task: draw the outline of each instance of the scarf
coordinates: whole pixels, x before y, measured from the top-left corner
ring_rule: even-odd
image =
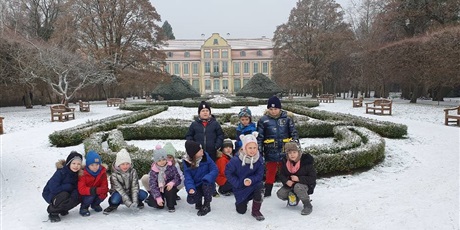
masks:
[[[243,151],[242,150],[238,156],[239,158],[242,162],[242,166],[245,166],[245,164],[250,164],[250,169],[253,169],[253,163],[258,161],[260,155],[258,153],[254,156],[252,157],[248,155]]]
[[[164,193],[165,182],[166,180],[166,176],[165,172],[167,167],[167,163],[165,166],[160,166],[157,164],[155,164],[155,165],[158,170],[158,184],[161,193]]]
[[[191,166],[191,168],[198,168],[201,161],[203,157],[201,157],[195,160],[191,159],[187,154],[186,157],[184,160],[188,162]]]
[[[292,161],[288,160],[287,160],[286,164],[288,171],[292,174],[294,174],[299,170],[300,166],[300,160],[297,162]]]
[[[94,172],[91,170],[90,170],[88,166],[85,167],[87,172],[94,177],[97,177],[101,171],[102,167],[102,165],[99,165],[99,169],[95,172]]]

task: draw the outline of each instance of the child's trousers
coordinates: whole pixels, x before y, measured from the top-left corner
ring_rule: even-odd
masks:
[[[109,199],[109,205],[112,206],[117,206],[123,203],[122,198],[122,197],[118,192],[114,192]],[[140,203],[144,201],[147,198],[148,194],[147,192],[143,190],[139,190],[138,197],[138,203]]]
[[[80,203],[77,198],[71,196],[71,194],[67,192],[62,192],[58,194],[52,199],[52,200],[47,209],[48,213],[53,213],[55,214],[65,212],[70,210],[75,207]]]

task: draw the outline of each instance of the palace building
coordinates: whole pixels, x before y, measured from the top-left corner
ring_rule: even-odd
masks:
[[[167,54],[166,65],[162,68],[170,74],[178,76],[187,81],[198,91],[202,94],[233,94],[243,87],[254,74],[261,73],[271,78],[271,69],[273,53],[273,45],[271,39],[265,37],[253,39],[226,39],[221,37],[217,32],[207,39],[190,39],[168,40],[162,49]]]

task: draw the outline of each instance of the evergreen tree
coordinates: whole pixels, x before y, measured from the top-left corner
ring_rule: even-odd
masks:
[[[162,26],[162,28],[164,32],[167,39],[168,40],[175,40],[175,37],[173,32],[172,27],[167,20],[166,20]]]
[[[179,100],[187,98],[199,97],[200,93],[193,88],[188,82],[184,80],[180,77],[173,75],[172,74],[171,81],[167,83],[160,84],[153,90],[152,94],[152,98],[158,98],[158,95],[162,97],[166,100]]]
[[[259,98],[268,98],[274,95],[282,92],[282,89],[274,82],[266,76],[264,74],[258,73],[253,76],[245,86],[236,93],[237,96],[249,96]]]

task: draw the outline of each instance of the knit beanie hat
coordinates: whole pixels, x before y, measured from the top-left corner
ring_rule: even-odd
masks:
[[[202,149],[200,144],[194,141],[188,140],[185,143],[186,152],[188,156],[192,159],[193,159],[197,152],[201,150]]]
[[[284,145],[285,153],[287,153],[291,151],[299,151],[299,149],[297,143],[292,141],[293,142],[289,142]]]
[[[127,150],[126,149],[122,149],[117,153],[116,157],[115,166],[117,166],[117,167],[123,163],[132,163],[131,160],[130,156]]]
[[[206,108],[210,111],[208,112],[211,113],[211,109],[210,104],[205,101],[201,101],[201,102],[198,108],[198,114],[200,114],[200,111],[204,108]]]
[[[256,144],[256,145],[258,144],[257,140],[258,132],[253,132],[252,134],[242,135],[244,134],[240,135],[241,142],[242,140],[243,146],[242,144],[243,151],[246,151],[246,145],[251,142]]]
[[[245,107],[241,109],[238,115],[239,118],[243,117],[247,117],[251,118],[252,116],[251,110],[247,107]]]
[[[70,167],[70,165],[72,161],[77,160],[81,162],[83,158],[81,154],[75,151],[71,151],[71,152],[68,156],[65,163],[67,167],[71,168]]]
[[[86,155],[86,166],[88,166],[94,163],[101,164],[102,162],[99,154],[94,151],[95,150],[90,150]]]
[[[153,157],[155,162],[159,161],[163,159],[167,160],[166,159],[167,157],[167,153],[164,148],[162,148],[154,150],[154,152]]]
[[[226,147],[231,147],[233,150],[233,141],[232,143],[231,139],[227,139],[229,138],[225,139],[224,139],[222,147],[222,149]]]
[[[281,103],[278,97],[274,96],[273,96],[269,98],[267,105],[267,109],[272,108],[277,108],[281,109]]]
[[[163,147],[163,148],[166,152],[168,156],[172,156],[177,158],[176,154],[177,152],[177,151],[174,147],[171,142],[167,142]]]

